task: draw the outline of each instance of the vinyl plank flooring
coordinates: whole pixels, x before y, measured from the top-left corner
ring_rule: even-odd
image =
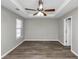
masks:
[[[70,48],[66,48],[58,42],[53,41],[55,42],[48,42],[42,41],[44,42],[40,41],[39,42],[37,41],[32,41],[34,42],[30,41],[25,41],[27,42],[24,42],[10,53],[8,55],[3,58],[4,59],[78,59],[77,56],[74,55],[70,50]]]

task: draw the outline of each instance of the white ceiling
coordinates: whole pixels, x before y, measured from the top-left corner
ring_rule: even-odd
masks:
[[[25,0],[1,0],[1,5],[16,13],[17,14],[18,14],[26,18],[30,16],[32,17],[32,13],[33,14],[36,12],[34,11],[35,12],[29,11],[24,10],[24,8],[30,8],[37,9],[38,5],[38,0],[27,0],[29,1]],[[44,5],[43,3],[43,5],[44,9],[53,8],[57,9],[56,10],[55,12],[48,13],[47,12],[48,16],[55,17],[59,17],[68,12],[77,7],[78,1],[79,0],[43,0]],[[17,8],[21,9],[18,11],[15,9]]]

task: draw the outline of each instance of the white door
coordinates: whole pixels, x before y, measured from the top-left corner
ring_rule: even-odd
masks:
[[[64,39],[65,43],[66,46],[71,46],[71,18],[67,18],[66,20],[65,18],[65,33],[64,31],[65,35],[65,41]]]
[[[71,46],[71,20],[67,20],[67,45],[70,46]]]

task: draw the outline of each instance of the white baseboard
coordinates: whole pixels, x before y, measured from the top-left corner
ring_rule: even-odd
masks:
[[[78,56],[78,54],[74,51],[71,49],[71,51],[74,55]]]
[[[22,41],[17,45],[11,49],[1,56],[1,58],[3,58],[7,55],[17,47],[24,42],[24,40]]]
[[[24,41],[58,41],[58,39],[24,39]]]
[[[58,40],[58,42],[59,42],[64,46],[65,46],[63,42],[62,44],[62,42]]]
[[[74,55],[78,56],[78,54],[71,49],[71,51]],[[65,43],[62,43],[62,42],[58,40],[58,42],[59,42],[64,46],[67,46],[63,44]]]

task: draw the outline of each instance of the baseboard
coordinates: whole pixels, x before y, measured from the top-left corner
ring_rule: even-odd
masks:
[[[71,49],[71,51],[74,55],[78,56],[78,54]],[[64,46],[65,46],[63,42],[62,44],[62,42],[58,40],[58,42],[59,42]]]
[[[58,39],[24,39],[24,41],[58,41]]]
[[[22,41],[17,45],[5,53],[5,54],[0,57],[3,58],[7,55],[17,47],[24,42],[24,40]]]
[[[62,43],[62,42],[58,40],[59,44],[60,43],[64,46],[65,46],[64,43]]]
[[[71,49],[71,51],[74,55],[78,56],[78,54]]]

